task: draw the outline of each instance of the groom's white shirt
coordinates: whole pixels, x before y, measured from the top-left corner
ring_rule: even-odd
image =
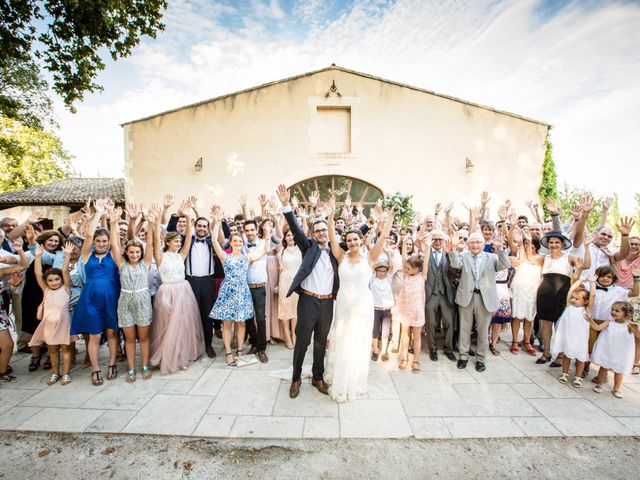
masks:
[[[334,273],[329,254],[326,250],[322,250],[320,257],[310,274],[306,277],[300,285],[303,289],[319,295],[328,295],[332,293],[333,289],[333,285]]]

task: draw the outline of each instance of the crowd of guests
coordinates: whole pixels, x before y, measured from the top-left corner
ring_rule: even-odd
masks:
[[[227,217],[218,205],[201,215],[194,196],[176,205],[171,195],[152,205],[129,204],[124,212],[109,199],[90,200],[55,230],[42,230],[38,211],[21,224],[11,217],[0,220],[0,299],[0,381],[15,381],[10,364],[14,346],[10,329],[16,328],[18,350],[32,353],[28,370],[51,369],[47,383],[70,384],[78,339],[83,338],[87,349],[82,367],[91,366],[94,386],[104,382],[98,353],[102,343],[108,344],[107,380],[118,377],[118,361],[127,361],[126,381],[149,380],[155,368],[165,375],[186,367],[201,356],[224,355],[227,366],[236,367],[248,354],[267,364],[269,343],[281,342],[295,353],[291,397],[297,396],[301,364],[310,341],[314,337],[314,386],[327,393],[317,362],[324,362],[324,346],[367,357],[367,361],[389,362],[391,353],[398,354],[398,369],[419,372],[422,350],[436,363],[439,351],[463,370],[473,356],[476,371],[486,370],[486,356],[508,354],[497,345],[510,327],[509,355],[530,354],[534,363],[559,368],[559,381],[580,389],[592,363],[599,368],[593,389],[599,393],[613,370],[613,394],[621,399],[623,377],[640,372],[640,235],[632,233],[633,220],[622,217],[613,232],[606,222],[611,201],[605,200],[598,226],[590,232],[586,226],[596,204],[589,194],[581,198],[566,219],[551,199],[543,208],[529,201],[525,215],[507,201],[491,211],[489,193],[483,193],[477,206],[468,207],[468,220],[452,216],[453,205],[436,205],[433,213],[407,225],[395,221],[397,210],[384,211],[381,201],[367,210],[347,197],[340,204],[313,191],[306,207],[281,189],[276,196],[259,195],[257,214],[242,196],[238,213]],[[343,302],[343,319],[352,315],[354,321],[316,322],[311,330],[301,317],[312,315],[309,302],[317,300],[320,309],[332,309],[340,286],[337,264],[351,263],[353,281],[343,282],[343,292],[364,278],[374,302]],[[320,246],[318,257],[308,269],[302,261],[307,250]],[[213,337],[221,338],[225,350],[216,353]],[[358,374],[366,386],[367,365]],[[135,365],[137,344],[141,366]],[[301,309],[302,295],[310,299]],[[620,248],[611,247],[616,235]],[[340,376],[331,368],[334,383]],[[568,378],[573,363],[576,374]]]

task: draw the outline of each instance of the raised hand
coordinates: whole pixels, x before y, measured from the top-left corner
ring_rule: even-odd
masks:
[[[33,245],[35,243],[36,237],[35,231],[32,225],[28,224],[25,228],[25,238],[27,241],[29,245]]]
[[[72,242],[68,241],[67,240],[64,244],[63,249],[62,249],[64,254],[67,255],[71,254],[72,253],[74,249],[74,245]]]
[[[588,193],[588,194],[583,195],[580,200],[580,205],[582,212],[589,214],[595,207],[595,204],[592,195]]]
[[[498,210],[498,215],[501,221],[506,221],[508,214],[508,208],[505,204],[501,204]]]
[[[191,205],[189,200],[188,198],[184,200],[183,200],[179,208],[179,212],[186,217],[190,216]]]
[[[23,249],[23,242],[22,238],[16,238],[16,239],[12,241],[12,246],[14,249],[14,250],[18,251]]]
[[[213,223],[217,223],[221,222],[224,217],[224,215],[219,205],[213,205],[210,210],[210,216],[211,218]]]
[[[125,212],[128,217],[132,219],[136,219],[141,215],[141,211],[140,206],[132,202],[131,202],[127,204],[127,208]]]
[[[30,224],[32,224],[40,222],[43,218],[42,216],[43,214],[42,210],[36,210],[28,217],[27,222]]]
[[[514,226],[513,235],[513,241],[518,244],[521,244],[523,239],[523,233],[522,229],[515,227]]]
[[[97,214],[101,216],[105,212],[106,208],[106,200],[104,199],[95,199],[93,203],[94,208]]]
[[[435,206],[434,208],[434,212],[436,216],[439,214],[442,209],[442,205],[439,201]]]
[[[355,205],[356,211],[360,214],[362,214],[364,210],[364,205],[363,207],[362,203],[358,203]]]
[[[319,192],[317,191],[313,191],[309,196],[308,198],[310,203],[313,209],[317,205],[319,198]]]
[[[331,196],[327,202],[325,204],[325,212],[327,216],[328,217],[333,216],[335,213],[335,197]]]
[[[502,232],[499,232],[495,237],[492,243],[494,249],[497,250],[502,250],[504,246],[504,236]]]
[[[578,202],[571,207],[571,213],[574,219],[574,221],[576,221],[580,218],[581,210],[581,206]]]
[[[115,204],[111,198],[106,198],[105,201],[105,210],[110,213],[111,212],[112,212],[115,207]]]
[[[43,254],[45,250],[44,251],[44,247],[42,244],[38,244],[36,248],[35,255],[36,258],[42,257]]]
[[[545,202],[545,205],[547,209],[550,213],[552,215],[559,215],[560,211],[558,206],[552,198],[547,198]]]
[[[581,270],[583,269],[584,261],[581,257],[576,257],[575,260],[575,264],[576,270]]]
[[[258,200],[261,207],[262,208],[264,209],[268,202],[268,199],[266,195],[264,194],[259,194],[258,196]]]
[[[630,217],[621,217],[617,227],[621,235],[629,235],[634,224],[635,224],[634,220]]]
[[[444,211],[445,215],[449,215],[452,209],[453,209],[454,204],[455,203],[451,202],[445,207]]]
[[[290,194],[289,190],[287,190],[286,186],[282,184],[279,184],[276,192],[281,203],[284,206],[288,205],[290,201]]]
[[[350,210],[352,205],[352,199],[350,195],[351,194],[347,194],[344,201],[344,208]]]
[[[81,209],[81,211],[88,214],[89,213],[90,213],[91,200],[92,200],[90,195],[85,202],[84,206]]]
[[[247,196],[246,194],[242,194],[239,198],[239,201],[241,208],[245,208],[247,205]]]
[[[605,210],[609,210],[613,204],[613,197],[605,197],[603,200],[602,204],[602,208]]]
[[[174,203],[173,196],[170,194],[165,194],[163,198],[163,205],[164,209],[168,210]]]
[[[481,194],[481,205],[483,209],[485,208],[488,203],[491,199],[489,196],[489,194],[487,191],[483,191]]]
[[[293,196],[292,198],[291,196],[291,205],[293,209],[293,210],[297,210],[299,206],[299,200],[297,196]]]
[[[584,239],[583,237],[583,242],[585,246],[586,247],[591,244],[595,241],[598,235],[598,233],[596,232],[591,233],[593,234],[587,235],[585,231]]]
[[[589,281],[591,283],[595,283],[597,280],[597,275],[593,274],[594,275],[587,276],[587,281]]]
[[[533,201],[531,199],[527,199],[525,202],[525,205],[530,209],[532,209],[533,205]]]

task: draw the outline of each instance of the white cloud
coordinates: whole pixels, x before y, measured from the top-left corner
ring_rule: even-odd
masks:
[[[61,114],[62,136],[68,148],[78,157],[77,165],[86,175],[98,168],[105,176],[119,173],[123,165],[122,134],[118,123],[244,88],[326,66],[332,63],[553,123],[554,152],[561,180],[595,189],[600,193],[619,192],[623,208],[630,208],[640,168],[635,156],[640,146],[640,48],[640,5],[629,3],[597,4],[568,3],[554,14],[543,18],[536,15],[537,1],[476,2],[401,0],[396,2],[356,1],[351,10],[337,13],[336,2],[299,1],[285,11],[278,1],[257,1],[242,6],[183,0],[173,3],[165,19],[168,29],[155,41],[148,41],[126,61],[133,82],[118,93],[116,102],[100,103],[100,96],[79,107],[78,115]],[[234,14],[237,25],[228,29],[222,19]]]

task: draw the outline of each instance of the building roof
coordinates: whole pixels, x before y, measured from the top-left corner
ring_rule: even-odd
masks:
[[[281,83],[287,82],[327,71],[334,70],[402,87],[443,98],[471,106],[487,110],[551,128],[551,124],[506,111],[500,110],[480,104],[461,99],[456,97],[439,93],[414,86],[378,77],[368,74],[340,67],[333,64],[328,67],[275,81],[270,82],[213,98],[169,110],[123,123],[122,126],[155,118],[167,114],[195,107],[264,88]]]
[[[70,178],[48,184],[0,194],[0,207],[8,208],[21,205],[83,205],[88,197],[94,198],[110,198],[117,204],[123,204],[125,200],[124,187],[124,178]]]

